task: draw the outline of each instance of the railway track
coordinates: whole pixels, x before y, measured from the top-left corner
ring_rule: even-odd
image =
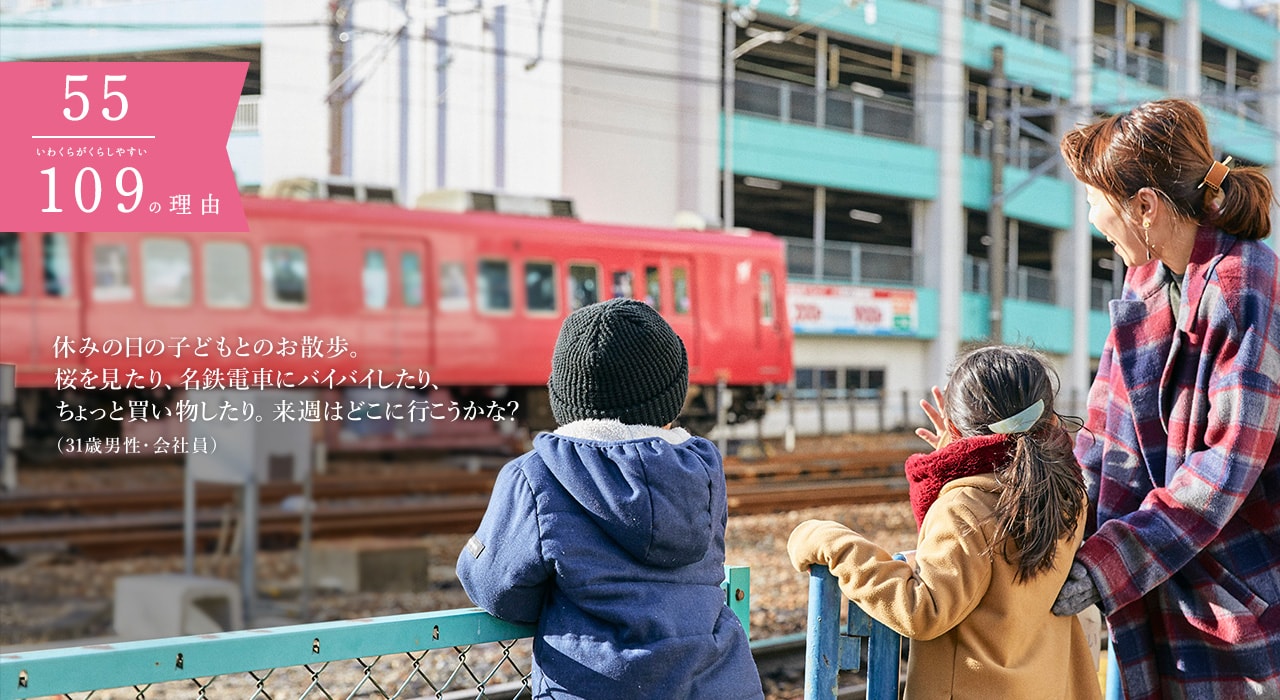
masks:
[[[12,494],[0,496],[0,547],[13,553],[28,550],[66,550],[97,559],[179,553],[183,547],[182,496],[180,487],[56,494]],[[320,477],[314,483],[311,534],[318,539],[351,536],[415,536],[473,531],[483,515],[496,470],[426,469],[415,472],[369,477]],[[759,462],[729,460],[725,466],[731,515],[773,512],[838,503],[866,503],[905,499],[908,487],[900,468],[909,451],[877,450],[857,453],[786,455]],[[302,532],[299,484],[269,483],[261,486],[258,528],[264,549],[294,547]],[[236,489],[203,484],[197,489],[196,544],[198,551],[212,551],[228,539]]]

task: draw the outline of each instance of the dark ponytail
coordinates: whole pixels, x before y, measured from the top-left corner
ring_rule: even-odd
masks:
[[[1056,375],[1042,356],[1031,350],[1008,346],[987,346],[970,352],[958,360],[944,394],[945,411],[949,420],[962,436],[991,434],[990,425],[1017,414],[1038,401],[1044,402],[1042,414],[1028,430],[1008,436],[1009,460],[995,469],[995,475],[1002,488],[994,509],[995,532],[989,549],[1017,566],[1016,581],[1028,580],[1053,568],[1058,544],[1074,535],[1084,507],[1085,493],[1080,469],[1072,451],[1071,439],[1054,410]]]
[[[1271,233],[1270,208],[1273,201],[1272,185],[1260,167],[1239,167],[1231,170],[1222,182],[1220,203],[1207,205],[1205,221],[1227,233],[1243,239],[1256,240],[1266,238]]]

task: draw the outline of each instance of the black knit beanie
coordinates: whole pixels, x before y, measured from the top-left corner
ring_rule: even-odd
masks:
[[[666,321],[647,304],[633,299],[614,299],[582,307],[570,315],[563,324],[556,343],[548,385],[553,416],[560,425],[584,419],[615,419],[625,424],[663,426],[675,420],[683,406],[688,384],[688,359],[683,342]]]

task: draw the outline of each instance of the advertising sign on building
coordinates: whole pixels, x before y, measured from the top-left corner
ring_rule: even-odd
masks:
[[[915,290],[812,284],[788,284],[787,291],[790,318],[795,333],[866,335],[914,335],[918,328],[918,308]]]

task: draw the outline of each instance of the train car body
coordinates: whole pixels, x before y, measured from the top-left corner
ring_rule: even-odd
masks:
[[[563,318],[580,305],[617,296],[640,298],[654,305],[683,339],[689,353],[691,393],[682,419],[695,430],[709,429],[719,409],[732,422],[758,417],[768,387],[785,384],[791,375],[791,331],[785,317],[783,244],[776,238],[759,232],[688,231],[591,224],[574,219],[409,209],[383,204],[246,197],[247,233],[0,233],[0,362],[16,364],[21,414],[29,426],[57,422],[49,402],[74,392],[189,390],[210,379],[295,384],[302,378],[368,377],[371,369],[382,382],[407,374],[466,397],[470,392],[518,400],[525,423],[535,428],[548,428],[545,388],[553,345]],[[715,387],[721,381],[730,390],[733,404],[717,407]]]

